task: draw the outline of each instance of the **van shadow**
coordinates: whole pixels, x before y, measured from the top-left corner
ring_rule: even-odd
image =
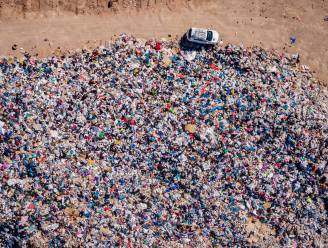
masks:
[[[187,39],[186,34],[180,39],[179,44],[179,46],[182,51],[202,51],[200,50],[205,49],[206,51],[210,50],[215,46],[213,45],[200,44],[192,42],[191,42]]]

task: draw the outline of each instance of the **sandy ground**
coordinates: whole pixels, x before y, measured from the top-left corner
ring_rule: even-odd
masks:
[[[44,13],[36,18],[29,18],[18,20],[0,20],[0,55],[19,55],[20,47],[33,54],[38,53],[40,57],[52,54],[59,46],[62,50],[103,45],[114,35],[124,32],[143,38],[164,38],[180,36],[191,26],[213,28],[218,30],[224,43],[242,44],[246,46],[259,45],[268,49],[274,48],[280,52],[299,53],[301,57],[301,63],[309,65],[314,72],[317,78],[327,85],[328,81],[328,21],[323,21],[328,14],[328,0],[301,0],[295,1],[285,0],[202,0],[188,1],[170,0],[170,4],[155,4],[151,7],[143,6],[137,9],[127,9],[116,11],[111,11],[98,15],[77,15],[58,13]],[[297,39],[296,44],[291,45],[289,38],[294,35]],[[13,44],[17,44],[18,48],[15,52],[11,49]]]

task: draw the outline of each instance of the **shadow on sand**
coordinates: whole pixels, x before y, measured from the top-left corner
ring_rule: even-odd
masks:
[[[199,44],[192,42],[188,41],[186,34],[180,39],[179,45],[181,50],[184,51],[201,51],[203,49],[207,50],[211,50],[212,49],[214,45]]]

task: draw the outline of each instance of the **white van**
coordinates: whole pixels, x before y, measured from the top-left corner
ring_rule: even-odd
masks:
[[[207,45],[205,44],[212,45],[218,43],[219,39],[219,35],[217,31],[205,29],[195,28],[190,28],[186,34],[186,37],[189,42],[197,43]]]

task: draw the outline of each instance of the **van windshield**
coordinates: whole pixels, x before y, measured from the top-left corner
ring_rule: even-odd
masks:
[[[208,31],[207,34],[207,39],[206,37],[207,41],[212,41],[213,37],[213,32],[212,31]]]

